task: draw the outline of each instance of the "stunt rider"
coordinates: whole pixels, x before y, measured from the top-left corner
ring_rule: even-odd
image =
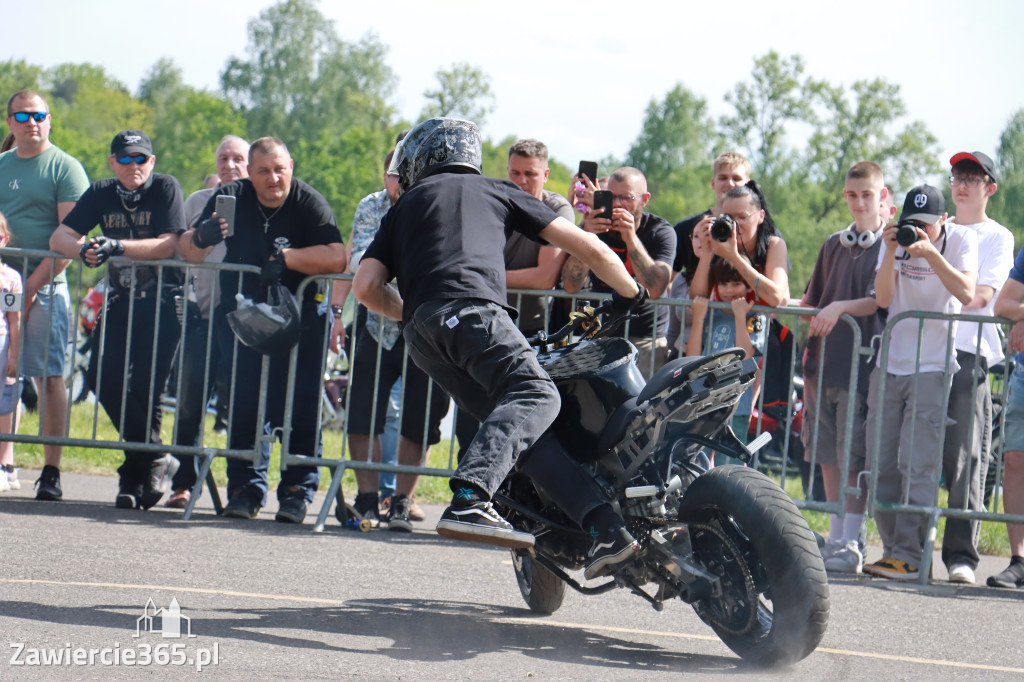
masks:
[[[352,286],[356,297],[372,311],[403,321],[405,341],[411,358],[481,424],[449,484],[455,496],[436,527],[441,536],[514,548],[531,548],[535,537],[515,529],[493,509],[490,499],[522,454],[520,469],[571,518],[595,538],[587,557],[585,578],[599,577],[640,548],[593,479],[565,451],[553,436],[545,433],[561,408],[556,388],[515,323],[507,303],[503,251],[508,228],[535,240],[550,243],[578,257],[615,290],[616,309],[622,313],[645,302],[648,293],[628,273],[618,257],[594,236],[579,229],[509,181],[481,176],[482,145],[474,123],[450,118],[433,118],[417,125],[397,149],[391,167],[399,176],[402,195],[385,217],[362,261]]]

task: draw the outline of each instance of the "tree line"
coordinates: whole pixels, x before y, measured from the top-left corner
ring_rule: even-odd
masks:
[[[219,93],[188,86],[175,62],[164,57],[151,65],[135,93],[100,67],[87,63],[43,67],[14,59],[0,64],[0,92],[9,94],[28,87],[48,97],[53,115],[52,141],[80,160],[93,180],[111,175],[106,163],[110,140],[119,129],[136,128],[149,133],[158,157],[157,170],[177,177],[187,196],[213,171],[216,146],[225,134],[241,134],[250,139],[270,134],[286,141],[296,162],[296,175],[318,189],[328,200],[347,239],[356,205],[364,195],[382,188],[383,160],[398,132],[416,122],[400,119],[390,102],[398,78],[387,63],[387,49],[372,32],[353,42],[345,42],[312,0],[283,0],[249,21],[246,53],[231,58],[220,75]],[[730,149],[742,152],[752,161],[752,175],[763,185],[770,209],[790,246],[792,291],[801,292],[826,235],[850,223],[841,191],[847,168],[865,158],[880,164],[899,197],[912,186],[948,170],[948,159],[940,158],[938,142],[922,121],[909,120],[898,86],[880,78],[858,81],[847,87],[809,77],[802,57],[771,52],[755,59],[750,76],[726,93],[727,114],[713,119],[706,99],[680,83],[649,103],[639,132],[623,159],[607,154],[599,160],[603,170],[628,163],[644,171],[653,196],[648,209],[674,223],[713,204],[710,165],[717,154]],[[496,98],[487,75],[467,62],[436,71],[436,86],[425,90],[422,116],[455,115],[475,120],[483,128]],[[999,189],[989,204],[989,215],[1024,238],[1024,112],[1023,108],[1008,121],[995,154],[1000,174]],[[504,178],[508,147],[517,139],[511,136],[484,143],[484,174]],[[565,193],[577,160],[552,160],[548,188]]]

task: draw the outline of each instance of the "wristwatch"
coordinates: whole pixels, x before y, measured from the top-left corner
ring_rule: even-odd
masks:
[[[338,318],[342,317],[344,309],[343,305],[331,304],[331,311],[334,317]]]

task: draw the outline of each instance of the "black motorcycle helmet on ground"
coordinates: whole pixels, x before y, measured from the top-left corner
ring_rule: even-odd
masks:
[[[400,187],[403,192],[408,190],[418,181],[443,169],[482,174],[482,139],[474,122],[448,117],[436,117],[417,124],[398,145],[394,154],[389,173],[398,174]]]

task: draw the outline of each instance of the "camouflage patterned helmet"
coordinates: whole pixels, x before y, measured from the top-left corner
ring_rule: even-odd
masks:
[[[396,149],[389,172],[393,174],[397,173],[402,191],[406,191],[421,179],[435,173],[444,168],[459,167],[471,170],[477,174],[482,174],[482,141],[476,125],[469,121],[445,117],[436,117],[423,122],[414,127]]]

